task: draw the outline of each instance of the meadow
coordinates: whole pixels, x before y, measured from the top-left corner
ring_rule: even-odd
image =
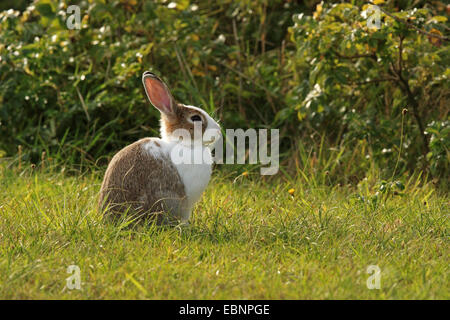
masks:
[[[159,227],[152,224],[135,225],[127,218],[116,224],[104,221],[95,206],[102,175],[100,171],[77,173],[54,168],[19,168],[2,164],[0,176],[0,298],[5,299],[449,299],[448,254],[449,200],[447,194],[437,191],[431,183],[419,175],[407,180],[401,194],[377,194],[376,176],[370,177],[356,186],[317,184],[315,176],[306,174],[302,177],[267,180],[256,174],[218,171],[195,210],[190,224],[176,227]],[[67,278],[72,275],[66,270],[71,264],[80,267],[81,289],[68,289]],[[371,275],[366,272],[370,264],[380,267],[380,289],[368,289],[366,282]]]
[[[0,7],[0,299],[449,299],[450,81],[450,6],[443,1],[401,0],[373,0],[374,7],[366,1],[204,0],[149,1],[145,0],[2,0]],[[136,223],[130,216],[114,224],[104,220],[96,207],[99,189],[107,164],[118,150],[142,137],[159,135],[160,112],[147,102],[141,79],[143,72],[152,71],[168,84],[176,101],[205,109],[225,129],[279,129],[280,171],[273,177],[259,175],[259,165],[216,165],[211,182],[195,208],[189,225],[166,227]],[[81,282],[78,290],[72,281],[78,270]]]

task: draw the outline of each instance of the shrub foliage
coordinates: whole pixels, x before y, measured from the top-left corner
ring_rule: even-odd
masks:
[[[394,165],[399,171],[428,168],[434,176],[443,176],[448,169],[450,131],[448,122],[449,82],[448,7],[438,1],[432,6],[417,1],[414,8],[408,3],[376,1],[382,10],[380,28],[368,28],[369,6],[360,0],[354,4],[305,1],[227,0],[191,2],[187,0],[173,1],[103,0],[73,1],[81,8],[81,29],[70,30],[66,26],[68,1],[36,0],[23,11],[5,10],[0,15],[0,149],[10,155],[16,154],[18,145],[23,145],[24,156],[35,162],[42,151],[73,163],[105,161],[110,154],[139,137],[157,134],[159,114],[145,101],[139,75],[145,70],[152,70],[164,77],[173,89],[175,97],[182,102],[198,105],[215,114],[225,127],[276,127],[281,129],[284,150],[292,156],[301,144],[315,145],[320,139],[332,147],[367,145],[366,155],[391,173]]]

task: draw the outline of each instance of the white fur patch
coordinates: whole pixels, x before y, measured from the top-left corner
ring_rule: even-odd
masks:
[[[170,160],[176,169],[183,183],[187,199],[187,203],[183,213],[182,219],[185,223],[188,221],[193,207],[200,198],[210,179],[212,170],[212,162],[210,149],[200,145],[201,151],[204,151],[205,157],[201,164],[177,163],[179,162]],[[171,141],[168,142],[158,138],[150,138],[152,139],[142,145],[143,149],[151,156],[157,159],[159,158],[164,162],[167,158],[171,159],[171,153],[173,149],[177,144]],[[188,146],[182,146],[178,145],[179,148],[184,148],[186,152],[194,153],[195,149]],[[160,145],[158,146],[155,142],[156,142]]]
[[[181,178],[185,187],[185,192],[187,197],[189,214],[194,205],[200,198],[203,192],[207,186],[211,177],[212,165],[210,159],[207,159],[210,161],[203,161],[199,164],[192,163],[192,164],[179,163],[179,164],[174,163]],[[211,157],[210,149],[206,149],[206,154]],[[194,149],[191,149],[191,152],[194,152]]]
[[[162,155],[167,154],[168,148],[166,147],[167,143],[164,141],[158,138],[151,138],[150,140],[142,145],[143,149],[151,156],[154,158],[161,158]]]
[[[176,168],[184,186],[187,199],[186,207],[182,210],[182,221],[187,222],[190,216],[192,208],[199,199],[210,181],[212,170],[212,160],[211,149],[213,145],[207,146],[192,144],[185,145],[179,142],[179,137],[174,138],[167,133],[166,126],[163,119],[161,119],[161,135],[162,139],[153,138],[142,146],[147,153],[155,158],[168,158]],[[190,163],[185,163],[178,161],[173,161],[171,153],[175,146],[178,147],[177,152],[181,148],[193,154],[197,148],[201,148],[200,152],[204,154],[203,159],[200,164],[194,162]],[[206,130],[214,130],[220,134],[220,127],[217,122],[213,119],[203,110],[193,106],[185,105],[185,107],[195,110],[203,114],[207,121],[207,125]],[[159,147],[154,143],[158,141]]]

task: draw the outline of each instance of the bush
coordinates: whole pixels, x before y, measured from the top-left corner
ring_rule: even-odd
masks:
[[[367,29],[364,2],[315,5],[311,2],[250,0],[236,2],[228,0],[191,2],[187,0],[173,2],[125,0],[107,1],[78,1],[82,16],[82,29],[69,30],[66,25],[68,1],[37,0],[23,12],[8,10],[0,14],[0,149],[10,155],[16,154],[18,144],[23,146],[24,157],[34,162],[39,160],[42,151],[70,163],[105,164],[113,152],[140,137],[158,134],[158,112],[147,103],[143,93],[140,77],[144,70],[151,70],[163,76],[173,89],[175,97],[182,102],[198,105],[215,114],[226,127],[281,127],[282,147],[288,156],[296,154],[300,143],[315,149],[321,140],[328,147],[355,147],[363,144],[366,155],[390,175],[396,166],[398,174],[408,170],[430,168],[434,175],[445,176],[448,160],[448,121],[449,74],[448,25],[444,5],[439,3],[433,8],[425,3],[422,8],[383,6],[390,15],[382,14],[381,29]],[[445,142],[438,145],[433,135]]]
[[[294,75],[288,95],[289,110],[296,113],[302,125],[324,133],[336,143],[364,139],[370,143],[369,156],[389,168],[395,168],[398,152],[402,152],[402,163],[404,168],[424,168],[430,160],[435,174],[439,174],[436,156],[423,157],[432,149],[434,155],[436,147],[431,147],[425,129],[435,119],[444,119],[448,118],[450,62],[448,42],[425,34],[432,33],[441,37],[448,27],[442,23],[447,21],[447,17],[434,15],[430,9],[413,9],[382,16],[380,29],[367,27],[368,6],[359,7],[346,3],[318,7],[313,16],[299,15],[294,16],[295,25],[289,30],[296,48],[290,60],[290,67]],[[439,150],[441,161],[448,157],[448,147],[442,146]],[[425,31],[420,32],[410,27],[408,22]],[[442,133],[447,135],[443,140],[449,140],[448,130]]]
[[[282,1],[271,2],[270,9],[265,1],[246,1],[242,2],[222,1],[215,2],[203,1],[198,6],[182,0],[174,7],[162,2],[128,0],[79,2],[82,15],[81,30],[69,30],[66,26],[66,2],[39,0],[22,13],[11,10],[2,12],[0,20],[2,43],[0,69],[1,132],[0,147],[10,155],[15,153],[19,144],[24,146],[25,157],[37,161],[43,148],[49,153],[73,163],[88,160],[92,162],[142,136],[158,134],[159,113],[146,102],[140,78],[143,71],[150,69],[162,75],[174,90],[174,94],[180,101],[201,106],[212,113],[219,102],[218,116],[229,126],[239,127],[260,124],[261,119],[250,115],[251,108],[260,108],[258,114],[270,123],[270,116],[266,115],[267,102],[263,102],[267,90],[263,80],[254,83],[238,76],[241,72],[248,76],[257,76],[258,71],[246,72],[243,65],[264,66],[264,75],[274,72],[272,64],[265,67],[258,55],[279,46],[291,21],[291,12],[285,9]],[[267,32],[265,23],[278,26],[275,32]],[[255,53],[245,56],[244,49]],[[294,11],[298,11],[300,7],[292,5]]]

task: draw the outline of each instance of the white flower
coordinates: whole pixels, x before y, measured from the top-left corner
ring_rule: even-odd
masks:
[[[216,40],[215,41],[215,42],[220,43],[224,43],[226,39],[226,37],[222,34],[220,34]]]
[[[308,94],[305,100],[310,100],[319,96],[322,91],[322,90],[319,84],[316,83],[313,88]]]
[[[312,100],[313,100],[316,98],[321,94],[322,90],[319,84],[316,83],[311,91],[309,92],[304,101],[306,109],[307,108],[309,108]]]
[[[363,19],[367,19],[367,10],[365,10],[361,12],[361,16]]]

